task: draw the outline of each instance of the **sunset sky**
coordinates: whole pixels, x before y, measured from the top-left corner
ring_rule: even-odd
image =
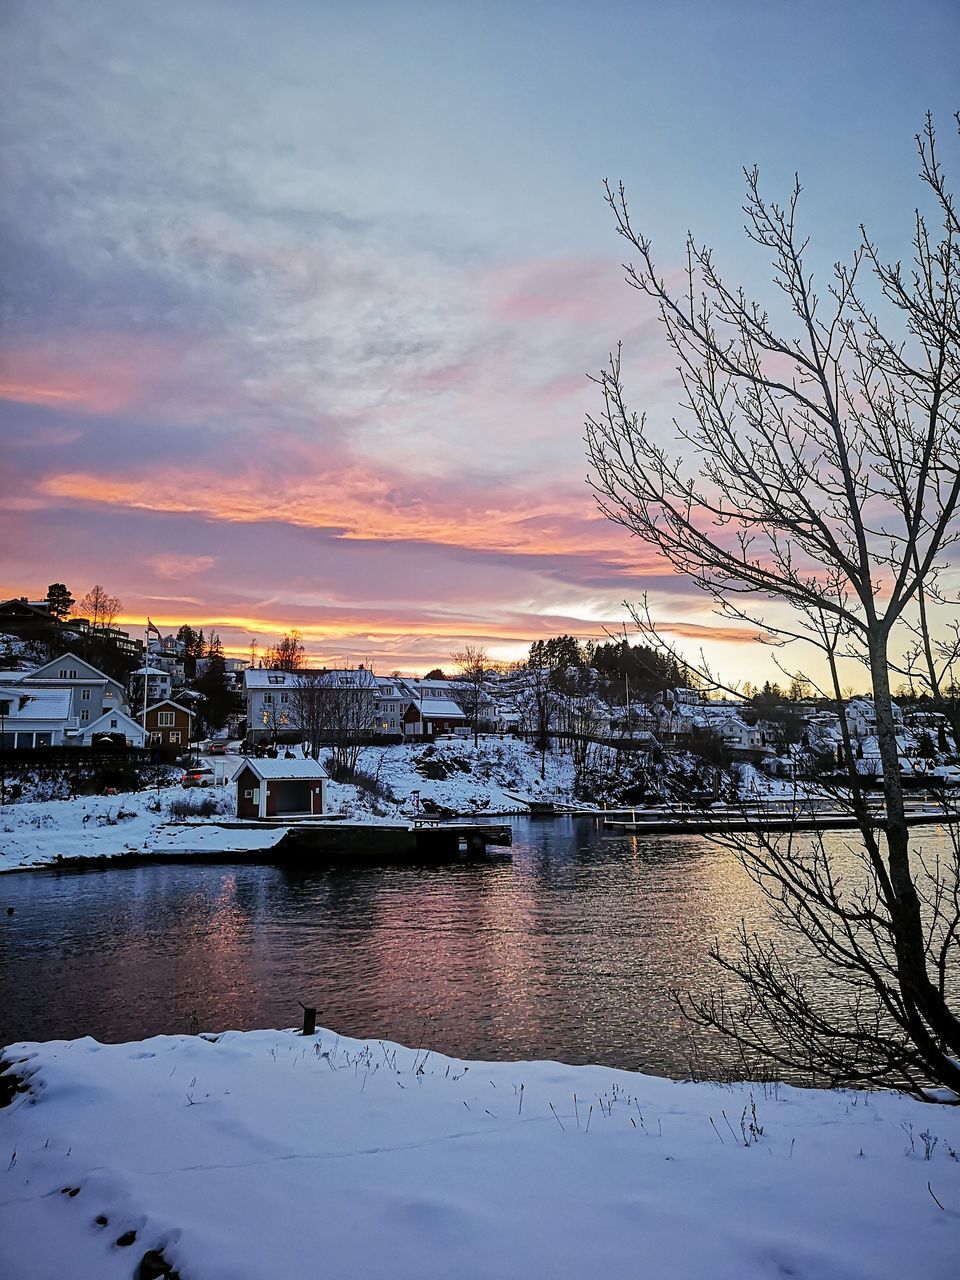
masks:
[[[597,513],[586,481],[582,423],[599,399],[587,378],[622,338],[632,401],[666,423],[677,395],[671,361],[649,307],[623,285],[619,244],[602,197],[602,179],[623,179],[665,272],[679,267],[687,227],[713,244],[727,273],[763,295],[769,271],[741,234],[742,165],[759,164],[766,191],[785,197],[795,169],[804,181],[803,217],[824,267],[850,251],[862,220],[889,257],[905,253],[918,189],[913,135],[931,108],[947,143],[957,99],[960,8],[954,0],[893,3],[690,0],[620,3],[371,2],[11,0],[0,29],[3,111],[0,595],[42,596],[50,582],[65,581],[77,597],[97,581],[122,599],[124,620],[213,627],[233,650],[297,626],[316,661],[373,663],[378,670],[426,670],[469,641],[500,657],[520,657],[533,638],[569,631],[599,638],[626,616],[623,601],[649,594],[657,618],[686,646],[705,644],[732,677],[775,675],[766,651],[720,624],[697,591]]]

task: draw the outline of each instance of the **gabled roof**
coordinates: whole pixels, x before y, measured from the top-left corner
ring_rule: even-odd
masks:
[[[72,652],[67,652],[25,674],[23,682],[61,682],[56,669],[69,662],[76,664],[78,671],[77,681],[102,681],[113,685],[122,690],[122,684]],[[80,674],[83,670],[87,674]]]
[[[449,719],[457,718],[462,719],[467,718],[459,705],[451,699],[431,698],[424,698],[419,701],[421,716]]]
[[[194,712],[188,708],[170,699],[164,699],[148,707],[144,714],[148,714],[152,711],[168,706],[183,712],[190,717],[194,717]]]
[[[231,781],[236,781],[245,768],[249,768],[253,773],[263,781],[275,781],[296,780],[311,781],[325,780],[329,776],[323,766],[314,760],[294,759],[244,758],[232,776]]]
[[[117,709],[112,709],[105,712],[94,721],[83,725],[79,736],[83,737],[94,732],[110,732],[110,726],[98,728],[106,721],[115,720],[122,722],[124,726],[132,727],[138,733],[142,735],[146,732],[140,723],[131,716]]]

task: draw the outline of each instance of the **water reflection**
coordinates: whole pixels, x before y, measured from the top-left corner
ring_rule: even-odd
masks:
[[[729,853],[697,837],[611,837],[590,820],[515,823],[514,863],[295,870],[272,867],[164,866],[9,876],[0,881],[0,906],[15,906],[14,916],[0,916],[0,1042],[90,1034],[108,1041],[202,1028],[289,1026],[298,1015],[297,1000],[318,1005],[321,1021],[350,1035],[386,1037],[475,1057],[555,1057],[682,1074],[709,1043],[696,1041],[670,998],[671,987],[704,992],[716,978],[706,953],[713,936],[729,937],[742,915],[763,931],[770,927],[757,891]]]

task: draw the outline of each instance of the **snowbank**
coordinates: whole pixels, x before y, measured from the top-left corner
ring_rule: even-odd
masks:
[[[232,812],[232,795],[225,787],[186,791],[180,788],[168,788],[159,793],[152,791],[14,804],[0,808],[0,872],[54,863],[60,858],[113,857],[134,852],[161,851],[165,838],[160,834],[166,823],[180,816],[169,812],[172,803],[191,803],[191,797],[214,798],[220,812]],[[170,852],[177,851],[175,844],[170,844]]]
[[[431,744],[407,744],[364,748],[360,760],[360,771],[372,778],[390,798],[377,797],[354,786],[333,783],[327,788],[330,808],[357,815],[386,811],[397,815],[414,813],[413,792],[419,790],[420,798],[460,813],[513,813],[524,807],[516,799],[546,798],[570,801],[573,793],[573,767],[570,757],[553,751],[546,755],[545,778],[540,777],[540,754],[534,747],[517,739],[483,735],[475,747],[472,739],[453,740],[439,739]]]
[[[37,1280],[130,1278],[147,1250],[159,1250],[186,1280],[312,1280],[317,1275],[436,1280],[561,1280],[605,1275],[744,1280],[796,1274],[823,1280],[944,1279],[955,1276],[960,1236],[960,1111],[925,1107],[896,1095],[680,1083],[604,1068],[541,1063],[467,1063],[388,1044],[262,1031],[205,1037],[160,1037],[134,1044],[103,1046],[90,1039],[11,1046],[6,1053],[31,1086],[0,1114],[0,1273]]]

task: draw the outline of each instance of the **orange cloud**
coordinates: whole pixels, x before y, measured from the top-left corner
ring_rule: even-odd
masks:
[[[72,412],[110,414],[148,404],[159,386],[169,379],[184,358],[186,346],[152,336],[144,337],[132,334],[99,332],[94,334],[78,334],[62,341],[47,341],[8,349],[3,353],[0,380],[0,399],[18,403],[52,407]]]
[[[476,550],[533,555],[602,554],[608,564],[665,572],[663,561],[639,542],[628,543],[624,534],[595,512],[586,489],[548,492],[535,499],[514,491],[474,492],[452,480],[430,480],[421,487],[412,476],[380,477],[358,464],[322,475],[275,477],[267,465],[261,473],[222,476],[159,471],[140,477],[106,477],[86,472],[66,472],[43,479],[37,488],[48,497],[142,510],[198,515],[229,522],[281,522],[308,528],[335,529],[343,539],[393,541],[408,540]]]

